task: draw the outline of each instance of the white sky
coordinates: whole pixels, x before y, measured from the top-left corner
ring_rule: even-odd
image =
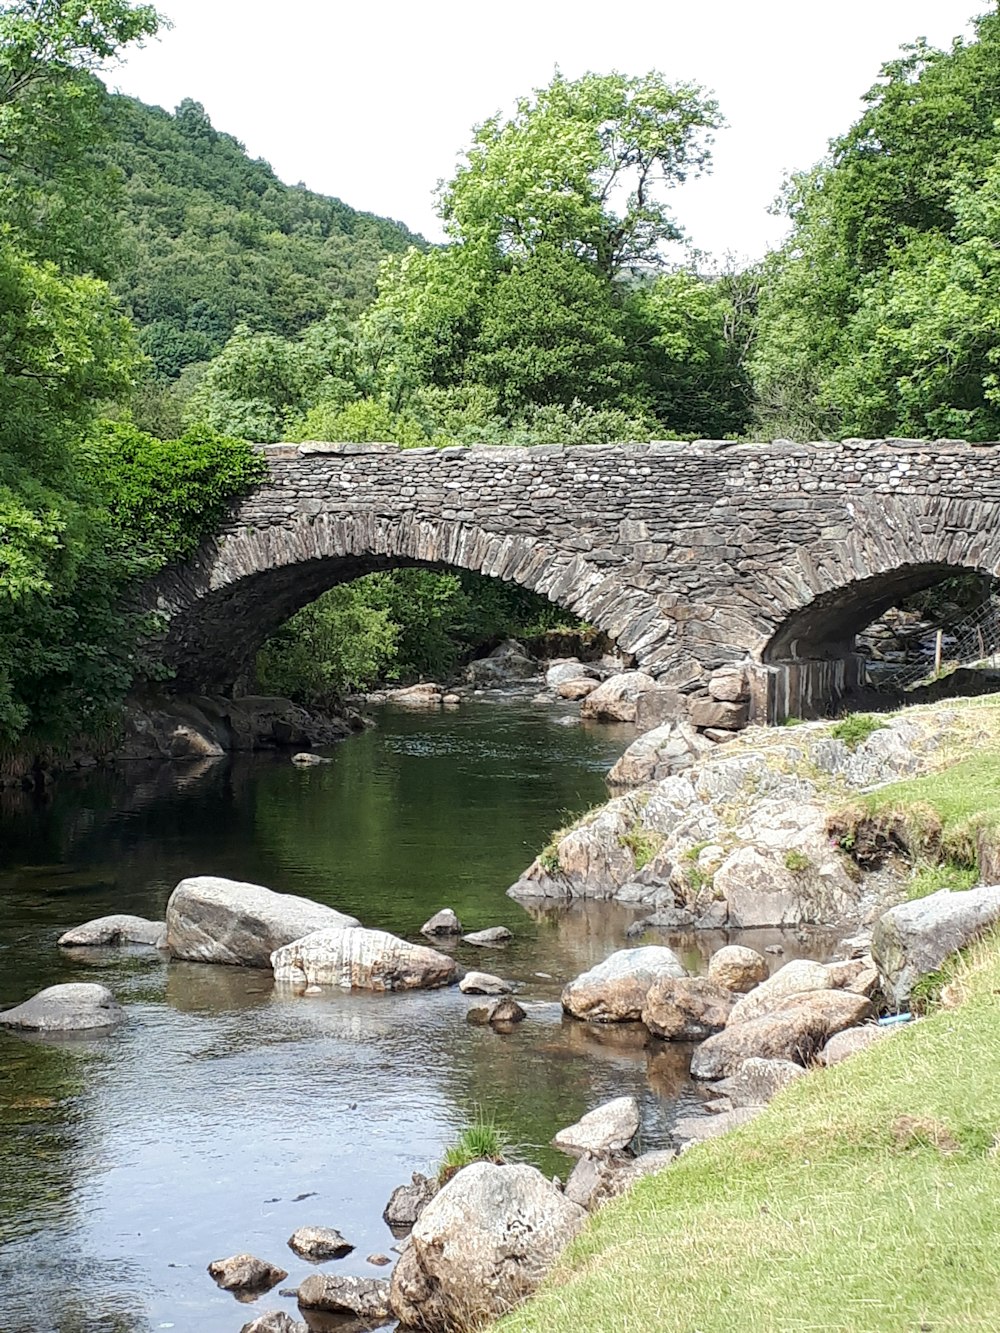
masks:
[[[750,0],[630,0],[623,4],[585,0],[507,0],[489,6],[475,0],[381,0],[369,6],[354,0],[158,0],[174,28],[109,75],[110,86],[171,110],[186,96],[203,103],[216,127],[234,135],[285,179],[340,198],[353,207],[400,219],[433,240],[442,236],[432,205],[435,183],[450,176],[476,122],[511,106],[516,97],[548,82],[557,63],[569,78],[590,70],[639,74],[656,67],[671,79],[697,81],[715,92],[730,127],[718,133],[713,174],[674,191],[675,216],[703,251],[756,258],[781,238],[785,224],[767,213],[787,170],[807,167],[823,154],[829,138],[845,130],[860,112],[860,97],[901,44],[921,35],[940,46],[967,32],[970,19],[991,7],[990,0]]]

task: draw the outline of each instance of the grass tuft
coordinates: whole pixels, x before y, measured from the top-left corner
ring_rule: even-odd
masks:
[[[876,731],[887,726],[887,718],[858,713],[850,715],[836,722],[831,729],[830,734],[831,738],[841,740],[853,751]]]
[[[456,1142],[447,1149],[438,1170],[439,1181],[443,1184],[462,1168],[474,1162],[485,1161],[501,1164],[506,1161],[506,1155],[509,1150],[505,1132],[492,1113],[487,1114],[482,1110],[477,1108],[475,1119],[462,1130]]]

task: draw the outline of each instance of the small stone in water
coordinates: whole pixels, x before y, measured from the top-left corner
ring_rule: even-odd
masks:
[[[375,1253],[367,1256],[367,1263],[379,1266],[386,1266],[392,1262],[391,1257],[383,1253]]]
[[[512,932],[507,927],[501,926],[496,926],[467,934],[462,937],[464,943],[480,946],[488,946],[503,943],[513,938]]]
[[[309,985],[303,990],[303,995],[308,996],[322,995],[322,988],[317,985]]]
[[[316,1262],[343,1257],[355,1248],[352,1244],[346,1241],[339,1231],[329,1228],[306,1226],[296,1230],[287,1242],[290,1248],[301,1257]]]

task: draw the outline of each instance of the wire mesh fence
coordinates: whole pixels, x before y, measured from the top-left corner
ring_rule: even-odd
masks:
[[[869,662],[869,674],[872,684],[880,688],[907,689],[930,681],[961,666],[1000,667],[1000,598],[991,598],[960,619],[930,628],[920,638],[921,654],[919,660],[899,663]]]

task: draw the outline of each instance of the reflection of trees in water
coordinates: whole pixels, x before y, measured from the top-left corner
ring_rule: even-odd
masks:
[[[87,1060],[84,1051],[0,1033],[0,1257],[5,1244],[65,1224],[73,1210],[74,1164],[82,1145],[72,1100],[83,1091]],[[0,1280],[0,1292],[7,1286]]]

